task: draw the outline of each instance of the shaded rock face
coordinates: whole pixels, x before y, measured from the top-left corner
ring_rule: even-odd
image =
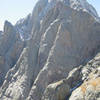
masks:
[[[4,32],[0,31],[0,35],[4,34],[2,33]]]
[[[12,25],[7,21],[6,20],[4,27],[4,31],[0,38],[0,78],[1,76],[0,81],[0,85],[1,85],[4,79],[5,75],[9,69],[13,67],[20,55],[23,49],[24,45],[24,44],[21,40],[18,33],[16,33],[16,31]]]
[[[19,34],[20,34],[20,38],[24,41],[25,40],[29,40],[31,36],[31,30],[32,26],[31,19],[31,14],[29,14],[25,19],[21,19],[18,21],[17,22],[15,26],[16,29]]]
[[[99,47],[100,45],[100,23],[97,19],[98,16],[96,12],[93,8],[86,6],[89,5],[85,0],[83,4],[81,0],[76,0],[76,3],[72,0],[54,0],[56,1],[50,0],[39,0],[36,5],[33,11],[32,15],[30,15],[24,20],[18,23],[13,27],[10,23],[6,22],[7,26],[4,27],[5,39],[2,39],[0,44],[2,47],[3,43],[7,45],[0,49],[1,55],[0,62],[3,67],[6,63],[7,64],[5,68],[2,72],[7,72],[4,82],[0,89],[0,99],[3,100],[59,100],[64,100],[71,95],[70,99],[74,97],[74,92],[77,87],[84,81],[83,85],[86,83],[85,88],[90,81],[85,83],[87,76],[87,67],[83,66],[75,68],[76,67],[91,59]],[[20,38],[22,34],[26,34],[23,41],[21,41]],[[25,38],[28,37],[26,32],[30,33],[30,39]],[[23,48],[24,43],[26,40],[28,40],[24,49]],[[4,78],[5,74],[1,76]],[[7,40],[4,43],[3,40]],[[20,33],[20,29],[21,31],[23,33]],[[92,12],[89,11],[92,9]],[[92,68],[96,69],[93,66]],[[66,78],[63,80],[61,79]],[[19,34],[16,33],[19,32]],[[11,33],[11,37],[10,34],[8,34]],[[7,38],[10,37],[10,41],[9,38]]]

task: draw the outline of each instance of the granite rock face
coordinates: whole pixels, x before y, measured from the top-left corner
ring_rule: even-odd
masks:
[[[75,68],[69,73],[67,78],[61,80],[51,84],[46,87],[48,88],[46,88],[44,93],[42,97],[42,100],[64,100],[68,99],[73,90],[79,86],[82,81],[82,74],[81,73],[82,67],[77,67],[79,68]]]
[[[29,40],[31,36],[31,30],[32,26],[31,19],[31,14],[29,14],[26,18],[20,19],[20,20],[16,22],[15,27],[17,31],[20,35],[20,38],[23,40],[21,41]]]
[[[90,90],[91,94],[88,93],[88,90],[84,89],[84,88],[88,87],[88,84],[93,80],[97,81],[96,86],[99,82],[99,75],[98,71],[94,74],[93,69],[98,69],[92,66],[84,66],[83,64],[88,62],[89,60],[93,58],[94,54],[96,54],[98,49],[100,46],[100,21],[98,20],[98,16],[94,8],[85,0],[82,3],[82,0],[44,0],[39,0],[36,5],[31,15],[30,15],[25,19],[20,21],[14,26],[7,22],[7,26],[4,27],[4,33],[8,40],[2,38],[0,45],[3,47],[0,50],[1,55],[0,60],[1,65],[6,69],[1,72],[5,72],[4,76],[1,75],[3,79],[5,75],[5,79],[0,89],[0,100],[63,100],[68,99],[73,100],[74,96],[80,100],[82,100],[80,97],[83,97],[83,100],[90,100],[89,96],[95,91]],[[79,90],[82,86],[83,88],[83,91],[86,90],[86,96],[82,95]],[[91,69],[91,73],[93,73],[92,77],[90,79],[90,74],[87,69]],[[94,89],[99,91],[98,86]],[[98,78],[93,76],[98,75]],[[4,43],[2,40],[6,40]],[[5,43],[6,46],[2,46]],[[10,28],[7,27],[10,26]],[[8,34],[11,33],[11,37],[10,34]],[[93,62],[96,63],[96,61]],[[23,40],[20,39],[25,39]],[[6,59],[6,64],[5,62]]]
[[[100,98],[100,65],[99,67],[100,61],[100,52],[94,59],[90,61],[84,66],[81,67],[83,67],[81,72],[82,74],[82,78],[83,82],[78,88],[73,91],[69,99],[70,100],[74,100],[72,99],[77,100],[99,100]]]
[[[7,20],[6,22],[5,20],[4,31],[1,35],[0,40],[0,78],[1,76],[0,80],[0,84],[2,84],[3,81],[6,73],[7,73],[10,68],[12,68],[18,59],[23,49],[24,45],[24,44],[21,40],[19,35],[11,24],[11,22],[10,24]]]
[[[80,66],[75,68],[69,73],[68,77],[57,82],[51,84],[46,87],[48,88],[46,88],[44,93],[42,97],[42,100],[68,100],[66,99],[71,100],[99,100],[100,98],[100,65],[99,67],[100,61],[100,53],[98,53],[94,58],[84,65],[80,65]]]

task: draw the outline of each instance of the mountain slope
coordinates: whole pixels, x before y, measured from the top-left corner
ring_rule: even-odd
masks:
[[[18,52],[15,53],[19,55],[13,66],[10,65],[9,69],[6,71],[7,73],[4,81],[0,89],[0,99],[3,100],[54,100],[65,100],[65,97],[70,95],[70,88],[73,88],[76,84],[76,83],[80,81],[82,82],[85,80],[82,81],[82,77],[77,77],[79,76],[81,72],[80,67],[75,68],[80,71],[73,81],[75,84],[74,86],[69,86],[70,83],[67,84],[66,81],[63,86],[63,81],[62,81],[57,85],[61,84],[62,94],[64,96],[59,97],[59,90],[56,91],[58,92],[53,91],[58,94],[53,96],[55,97],[53,99],[52,88],[52,83],[62,80],[64,78],[69,77],[68,74],[71,70],[77,66],[81,65],[92,59],[94,55],[97,51],[100,46],[100,23],[98,19],[98,16],[94,8],[89,4],[88,4],[86,0],[83,3],[82,0],[54,0],[56,1],[50,0],[39,0],[36,5],[31,15],[28,16],[25,20],[21,21],[18,22],[14,27],[12,26],[14,28],[13,32],[15,33],[18,32],[19,34],[19,38],[22,37],[23,41],[21,41],[21,43],[26,45],[21,46],[21,48],[18,46],[16,49],[15,44],[11,47],[7,47],[7,49],[10,48],[14,48],[14,51],[19,48]],[[12,51],[11,49],[6,55],[9,59],[8,55],[12,54],[13,49]],[[7,31],[7,30],[11,29],[5,27],[5,33],[13,33]],[[72,94],[69,100],[73,100],[74,92],[72,92]],[[67,90],[66,90],[64,94],[63,88],[64,85]],[[47,90],[51,87],[51,91]],[[1,45],[3,44],[1,41]],[[45,93],[49,93],[49,95],[47,94]],[[13,62],[12,58],[11,61]],[[55,84],[54,87],[53,89],[55,88]],[[81,100],[80,97],[79,100]]]
[[[19,35],[16,31],[14,27],[7,21],[6,20],[4,27],[4,31],[1,35],[0,40],[0,78],[1,76],[0,81],[0,86],[4,80],[5,75],[9,69],[13,67],[16,63],[16,62],[18,59],[24,47],[24,42],[21,41],[23,40],[21,40]]]

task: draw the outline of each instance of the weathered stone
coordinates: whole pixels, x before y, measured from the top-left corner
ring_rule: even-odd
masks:
[[[94,21],[95,22],[94,18],[87,13],[81,10],[78,12],[70,8],[65,6],[63,3],[59,2],[58,3],[56,6],[56,7],[59,11],[59,15],[58,15],[57,19],[62,19],[60,24],[58,30],[54,43],[49,53],[47,61],[43,68],[38,75],[34,83],[29,95],[28,100],[32,100],[30,99],[36,100],[40,100],[42,95],[43,95],[43,92],[48,85],[49,84],[55,81],[57,81],[67,76],[69,71],[71,71],[72,70],[74,66],[78,66],[79,65],[87,59],[87,60],[90,58],[94,51],[99,45],[99,37],[96,37],[96,34],[94,32],[96,27],[94,25]],[[98,31],[97,36],[99,36],[99,32]],[[91,40],[95,40],[96,38],[96,41],[95,42]],[[70,19],[70,23],[69,21],[66,21]],[[93,26],[95,27],[94,29]],[[46,44],[45,42],[44,45]],[[45,55],[45,50],[44,53]],[[95,36],[93,35],[95,34]],[[39,96],[38,94],[39,92]]]
[[[19,35],[16,31],[14,27],[15,26],[10,25],[12,24],[10,23],[7,21],[6,20],[4,27],[4,33],[1,35],[0,40],[0,60],[1,58],[0,63],[0,78],[1,76],[0,80],[0,84],[1,82],[0,86],[4,80],[4,78],[9,69],[13,67],[16,63],[16,62],[18,59],[22,51],[24,46],[24,42],[22,42]]]
[[[94,59],[90,61],[84,66],[83,66],[82,70],[82,74],[84,74],[81,76],[86,78],[82,78],[84,81],[81,86],[80,86],[75,90],[73,91],[70,98],[68,99],[70,100],[74,100],[72,99],[77,100],[99,100],[100,98],[100,94],[99,96],[100,92],[100,69],[99,71],[100,67],[99,69],[100,66],[98,64],[100,63],[100,59],[98,59],[100,55],[99,53]],[[97,63],[98,66],[95,66],[94,63]]]
[[[66,98],[70,93],[70,86],[65,82],[64,81],[64,80],[57,82],[49,85],[46,90],[45,89],[44,96],[43,95],[42,100],[65,100]]]
[[[87,84],[91,80],[97,79],[100,75],[97,69],[100,63],[97,57],[91,61],[84,67],[83,66],[76,68],[75,67],[87,62],[94,55],[96,51],[100,46],[100,23],[98,19],[97,21],[98,16],[96,12],[91,6],[87,7],[88,3],[84,0],[83,4],[81,0],[77,0],[75,1],[71,0],[67,1],[63,0],[54,0],[56,1],[50,0],[51,1],[45,0],[39,0],[34,9],[32,14],[21,23],[17,24],[14,28],[10,23],[6,22],[7,26],[4,27],[4,37],[0,39],[0,46],[3,48],[0,48],[0,64],[3,66],[0,68],[3,68],[5,60],[8,66],[6,69],[7,74],[6,75],[5,80],[0,90],[0,99],[3,100],[42,100],[40,99],[47,100],[64,100],[67,95],[68,97],[70,93],[71,95],[70,99],[76,95],[76,100],[78,96],[78,98],[85,99],[81,92],[81,88],[78,89],[77,87],[84,82],[83,84]],[[23,42],[19,39],[21,34],[19,30],[17,30],[20,34],[16,34],[16,27],[22,30],[24,26],[24,23],[26,28],[22,31],[26,34],[31,32],[30,38],[26,39],[27,43],[25,40],[26,37],[24,37],[24,42],[26,42],[26,46],[23,50]],[[85,98],[90,99],[88,91]],[[76,91],[75,93],[80,93],[80,95],[73,93]],[[89,68],[93,65],[94,67]],[[96,95],[98,96],[99,91]],[[93,70],[96,68],[94,72]],[[29,26],[29,31],[28,29]]]

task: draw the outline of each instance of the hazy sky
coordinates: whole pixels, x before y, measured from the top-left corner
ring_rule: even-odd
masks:
[[[3,24],[5,20],[7,20],[11,22],[13,24],[15,24],[18,19],[19,21],[19,19],[24,17],[28,14],[31,13],[36,1],[38,0],[0,0],[0,31],[3,27]],[[96,9],[99,15],[100,15],[100,0],[88,0]]]
[[[32,12],[34,6],[36,1],[38,0],[0,0],[0,29],[4,28],[3,27],[3,24],[5,20],[7,20],[11,22],[13,24],[17,23],[15,22],[17,21],[21,18],[25,17],[27,15]]]

